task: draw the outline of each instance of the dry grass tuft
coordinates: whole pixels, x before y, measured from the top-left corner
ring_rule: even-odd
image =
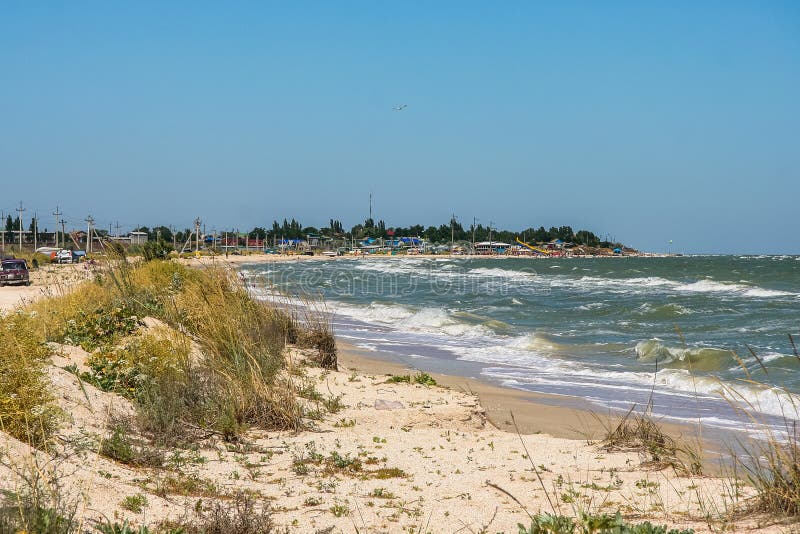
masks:
[[[598,417],[594,416],[605,428],[605,435],[602,441],[602,449],[609,451],[633,451],[640,452],[643,456],[643,465],[657,469],[672,468],[679,474],[686,475],[701,475],[703,469],[700,454],[692,447],[687,444],[681,445],[673,438],[664,432],[662,427],[647,410],[637,414],[634,405],[625,415],[610,424]]]

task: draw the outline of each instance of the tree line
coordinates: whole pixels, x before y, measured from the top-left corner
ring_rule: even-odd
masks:
[[[452,240],[457,242],[470,241],[480,242],[489,240],[513,243],[517,237],[528,243],[543,243],[558,239],[565,242],[594,247],[604,246],[610,247],[619,245],[607,240],[603,240],[592,231],[584,230],[573,231],[571,226],[527,228],[520,231],[494,228],[480,224],[464,226],[454,218],[447,223],[436,226],[417,225],[388,227],[383,220],[366,219],[363,223],[359,223],[346,230],[342,222],[336,219],[330,219],[327,226],[322,227],[304,226],[294,218],[290,220],[274,221],[271,227],[255,227],[249,231],[241,233],[251,239],[263,240],[268,244],[284,239],[305,239],[310,235],[351,240],[390,238],[390,233],[395,237],[420,237],[432,243],[448,243]],[[189,238],[193,230],[187,229],[174,231],[169,227],[162,225],[153,227],[141,226],[133,230],[146,233],[149,241],[163,242],[169,244],[176,243],[180,248]],[[5,222],[5,231],[9,233],[16,232],[20,229],[19,219],[8,216]],[[229,238],[234,238],[238,232],[228,229]],[[28,231],[32,233],[34,229],[34,223],[32,219]],[[105,235],[109,232],[97,228],[98,234]],[[225,230],[216,232],[219,237],[225,234]],[[43,229],[38,227],[39,233],[43,233]]]
[[[490,240],[513,243],[517,237],[529,243],[543,243],[558,239],[565,242],[594,247],[617,245],[602,239],[592,231],[582,229],[575,232],[571,226],[545,227],[530,227],[520,231],[496,228],[478,224],[465,226],[455,219],[438,226],[417,225],[388,227],[383,220],[368,219],[346,230],[342,222],[336,219],[330,219],[326,227],[305,226],[299,221],[293,218],[280,221],[275,220],[270,227],[256,227],[245,233],[249,239],[263,240],[268,244],[285,239],[305,239],[310,235],[333,238],[346,239],[390,238],[390,231],[393,237],[420,237],[432,243],[447,243],[451,241],[473,241],[477,242]],[[136,230],[146,232],[150,240],[171,243],[174,239],[181,246],[188,238],[192,231],[188,229],[174,233],[167,226],[157,226],[152,228],[141,227]],[[230,238],[235,235],[235,231],[228,231]],[[225,231],[217,231],[217,236],[222,236]]]

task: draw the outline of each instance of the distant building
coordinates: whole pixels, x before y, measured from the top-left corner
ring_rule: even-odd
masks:
[[[307,241],[308,245],[311,249],[315,249],[320,247],[321,243],[321,239],[319,235],[315,234],[307,234]]]
[[[131,245],[142,245],[148,241],[148,234],[145,232],[134,231],[129,233],[129,236]]]
[[[497,253],[502,254],[506,252],[511,246],[510,244],[496,241],[485,241],[481,242],[475,243],[475,252],[479,254],[493,254]]]

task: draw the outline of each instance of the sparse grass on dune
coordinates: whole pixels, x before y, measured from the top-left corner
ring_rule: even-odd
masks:
[[[688,443],[677,440],[665,432],[660,423],[646,410],[637,413],[634,405],[624,416],[606,421],[598,417],[595,418],[605,427],[605,435],[602,440],[601,446],[606,450],[613,451],[636,451],[642,454],[644,464],[657,469],[672,468],[679,474],[688,475],[702,475],[703,468],[701,458],[697,448]]]
[[[93,353],[88,362],[91,372],[79,375],[104,390],[118,392],[136,401],[141,430],[158,442],[173,443],[211,431],[233,440],[250,426],[272,429],[299,429],[304,416],[290,375],[284,372],[286,339],[301,339],[329,356],[325,364],[335,366],[335,342],[325,319],[306,312],[302,322],[292,310],[256,299],[234,270],[214,266],[192,269],[171,261],[134,262],[119,256],[102,265],[94,279],[67,290],[57,289],[54,296],[29,304],[30,337],[40,343],[46,340],[80,345]],[[141,331],[141,319],[150,315],[169,326]],[[38,348],[41,359],[47,351]]]
[[[18,439],[36,446],[43,446],[57,426],[58,412],[54,405],[48,381],[44,373],[44,367],[49,353],[37,331],[37,321],[30,313],[14,312],[4,315],[0,314],[0,429]]]
[[[757,493],[752,505],[754,510],[779,516],[800,517],[800,436],[796,427],[796,422],[792,421],[786,439],[779,439],[774,436],[750,444],[745,453],[736,460]]]
[[[69,326],[81,316],[95,312],[113,309],[114,295],[100,281],[82,282],[78,288],[68,288],[64,286],[56,286],[53,290],[53,295],[48,298],[39,299],[26,307],[27,310],[36,314],[35,324],[39,335],[45,341],[63,341]]]

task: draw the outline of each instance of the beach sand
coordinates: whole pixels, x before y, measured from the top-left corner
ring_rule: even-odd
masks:
[[[83,515],[89,523],[112,517],[139,523],[190,518],[198,502],[218,498],[226,500],[244,490],[271,504],[275,521],[304,533],[331,527],[334,532],[460,532],[516,532],[518,523],[529,523],[528,514],[553,511],[573,516],[580,510],[615,513],[619,508],[626,515],[706,531],[702,516],[708,507],[721,507],[726,484],[722,479],[678,476],[670,469],[655,470],[643,465],[637,452],[609,452],[586,440],[565,439],[543,434],[522,435],[497,429],[489,422],[477,396],[441,387],[388,382],[385,368],[379,373],[361,372],[343,365],[338,372],[301,367],[305,388],[311,383],[324,398],[337,398],[341,409],[314,422],[311,429],[298,433],[251,431],[242,445],[228,444],[211,436],[197,451],[177,451],[185,460],[161,470],[127,467],[76,447],[103,435],[111,413],[133,413],[133,407],[124,399],[82,383],[61,367],[73,363],[80,367],[88,356],[78,348],[58,346],[50,374],[59,403],[69,417],[59,433],[67,457],[58,464],[61,484],[75,495],[82,491],[87,500]],[[3,489],[18,490],[21,472],[30,464],[30,448],[5,435],[0,442],[8,460],[0,470]],[[133,513],[121,506],[125,497],[143,494],[148,501],[143,513]],[[188,495],[158,490],[166,485],[191,487],[170,481],[194,480]],[[302,351],[294,351],[293,362],[302,359]],[[343,359],[365,366],[365,360]],[[536,424],[533,414],[527,424]]]

